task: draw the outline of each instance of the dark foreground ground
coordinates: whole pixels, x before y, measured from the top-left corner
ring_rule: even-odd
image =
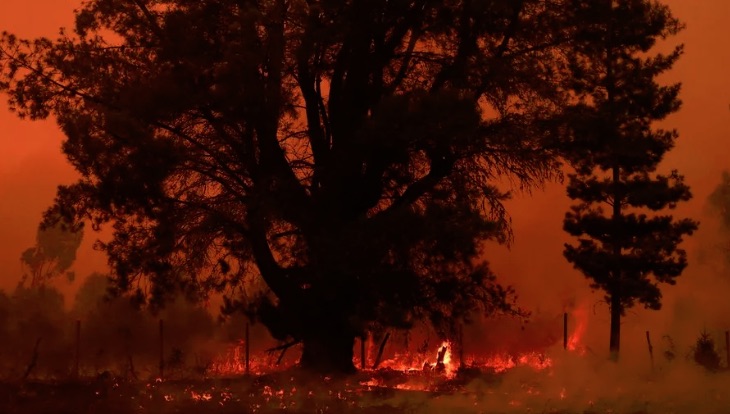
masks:
[[[0,384],[0,414],[62,414],[99,413],[103,414],[172,413],[188,414],[229,413],[396,413],[407,412],[400,408],[377,403],[378,400],[386,401],[402,391],[371,387],[327,381],[309,382],[315,386],[304,386],[279,378],[255,379],[240,378],[192,381],[155,381],[150,383],[118,381],[114,379],[65,382],[39,382],[20,384]]]
[[[399,372],[385,372],[341,380],[306,377],[295,372],[285,372],[274,375],[244,378],[173,381],[132,382],[105,376],[81,381],[60,381],[0,383],[0,414],[131,414],[152,413],[156,414],[301,413],[356,413],[360,414],[461,413],[628,414],[645,414],[730,413],[730,406],[699,410],[688,407],[663,407],[639,401],[629,404],[614,404],[613,400],[567,405],[560,403],[567,401],[526,385],[514,392],[505,392],[500,375],[466,375],[453,380],[419,375],[409,377]]]

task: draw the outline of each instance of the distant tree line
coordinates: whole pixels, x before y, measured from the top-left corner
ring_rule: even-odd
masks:
[[[27,374],[29,378],[66,379],[75,375],[76,321],[80,321],[80,376],[95,376],[105,372],[131,379],[149,379],[158,375],[159,353],[158,319],[165,320],[165,363],[169,377],[204,375],[214,358],[225,353],[227,347],[243,336],[243,318],[221,322],[200,305],[181,298],[170,302],[164,310],[156,314],[139,308],[126,297],[110,298],[107,294],[109,285],[107,275],[93,274],[84,280],[69,309],[64,303],[64,296],[53,286],[28,287],[21,285],[11,292],[0,292],[0,380],[18,380],[25,376],[29,366],[35,359],[35,364]]]

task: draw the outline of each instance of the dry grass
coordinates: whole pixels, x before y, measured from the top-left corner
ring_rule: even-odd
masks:
[[[541,414],[641,414],[727,413],[726,407],[708,405],[687,411],[687,406],[660,405],[640,401],[630,402],[624,397],[604,398],[588,405],[580,395],[570,404],[553,396],[542,381],[556,382],[556,378],[546,373],[533,373],[515,388],[512,374],[491,374],[483,372],[469,372],[450,381],[441,377],[384,370],[339,380],[307,376],[300,372],[292,370],[265,376],[219,379],[131,382],[108,376],[78,381],[30,382],[0,383],[0,414],[82,414],[89,413],[112,414],[231,414],[254,413],[259,414],[284,413],[431,414],[443,413],[464,414],[530,413]],[[418,384],[427,390],[401,389],[406,385]],[[543,388],[541,395],[535,388]]]
[[[477,396],[464,385],[467,379],[450,381],[432,379],[430,391],[409,390],[394,388],[406,380],[405,374],[386,371],[378,374],[380,383],[393,386],[367,386],[359,384],[365,377],[340,380],[307,377],[294,371],[253,378],[215,379],[195,381],[129,382],[113,378],[100,378],[82,381],[11,383],[0,384],[0,414],[74,414],[89,413],[112,414],[223,414],[318,413],[396,414],[427,413],[493,413],[474,406],[471,402]],[[499,380],[493,376],[483,376],[482,381],[489,381],[496,386]],[[545,409],[544,414],[563,414],[567,412]],[[595,413],[587,409],[584,413]],[[524,412],[515,406],[517,412]]]

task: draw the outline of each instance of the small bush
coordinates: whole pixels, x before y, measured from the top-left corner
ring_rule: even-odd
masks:
[[[697,340],[693,350],[693,356],[696,363],[711,371],[717,371],[720,367],[720,356],[716,348],[714,340],[708,332],[703,331]]]

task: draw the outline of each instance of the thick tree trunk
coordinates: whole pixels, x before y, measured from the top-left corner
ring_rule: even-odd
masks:
[[[309,335],[303,341],[303,351],[300,363],[302,368],[315,372],[327,374],[349,374],[357,371],[353,363],[353,350],[355,338],[355,334],[342,330],[319,330],[313,335]]]
[[[620,332],[621,308],[621,302],[619,294],[612,294],[610,308],[611,317],[610,322],[610,349],[611,359],[615,361],[618,360],[620,345]]]

